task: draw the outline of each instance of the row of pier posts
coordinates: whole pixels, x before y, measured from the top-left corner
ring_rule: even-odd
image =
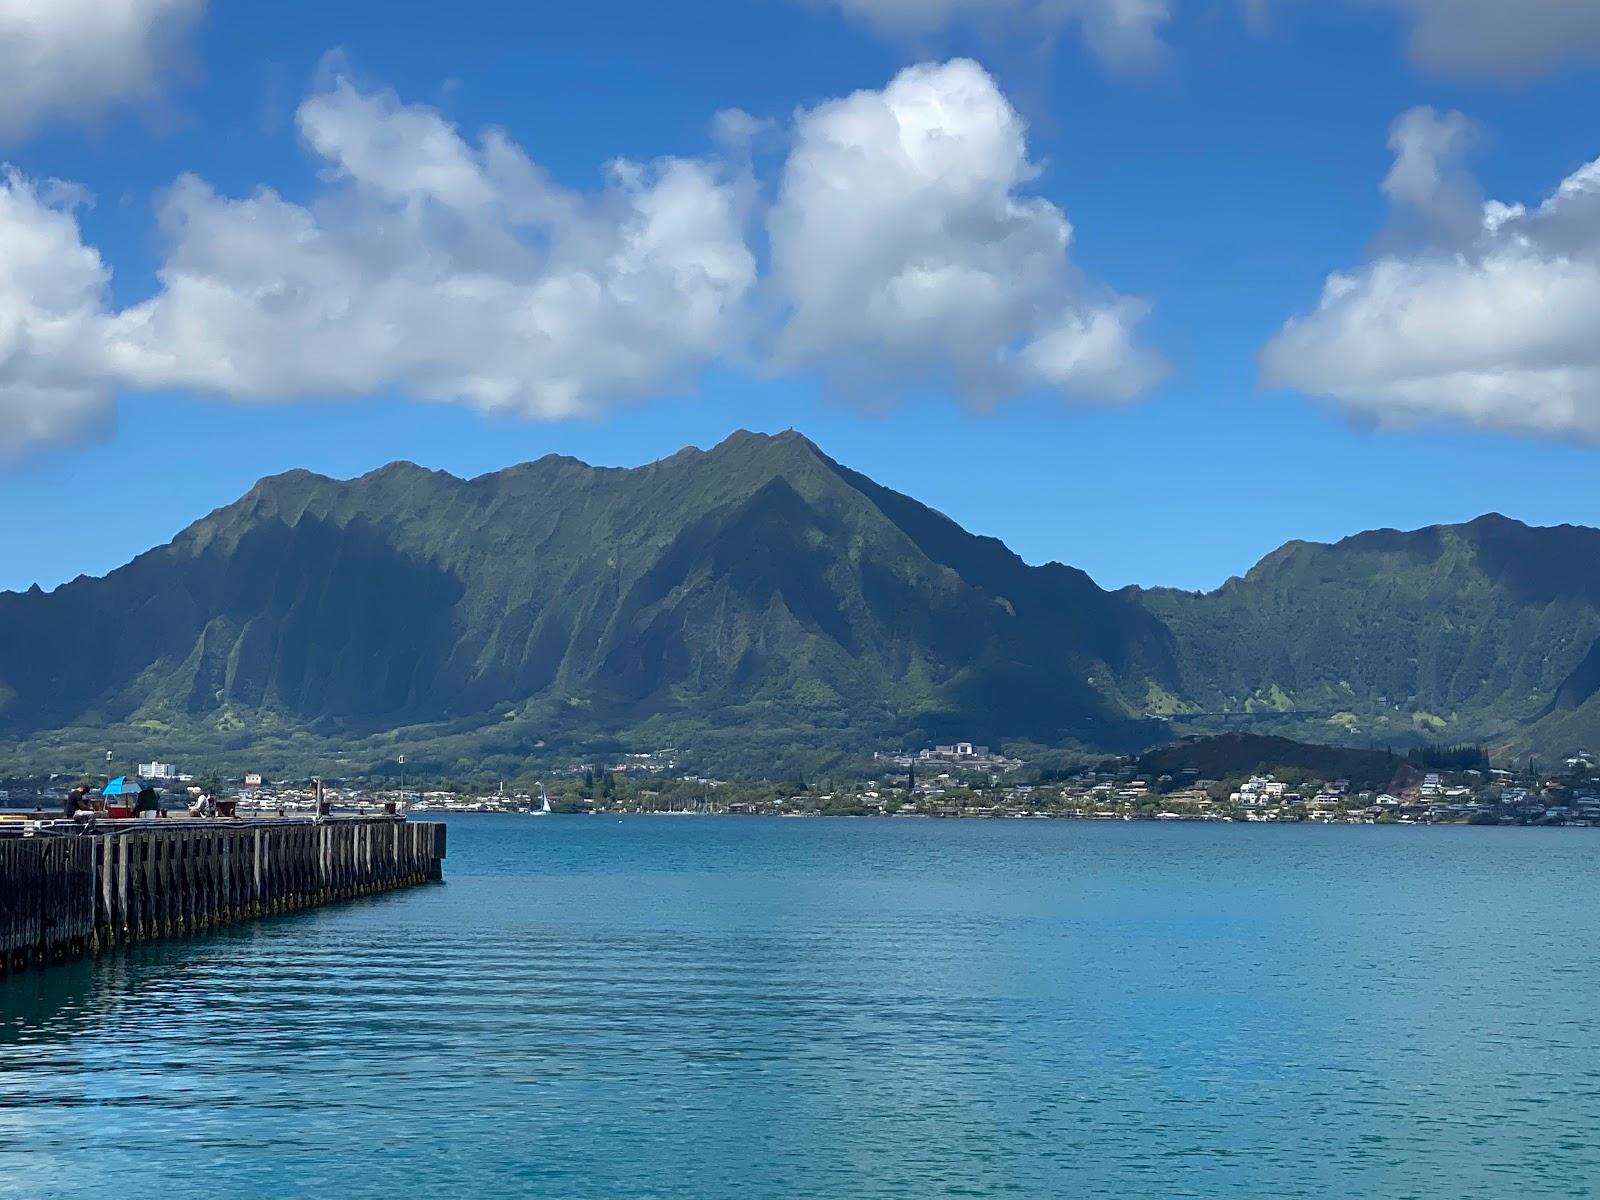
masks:
[[[91,830],[43,831],[33,836],[0,838],[0,972],[142,941],[184,935],[240,920],[441,879],[447,829],[442,823],[384,819],[336,818],[316,821],[124,822]]]

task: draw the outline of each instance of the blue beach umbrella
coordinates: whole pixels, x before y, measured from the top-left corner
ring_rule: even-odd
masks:
[[[108,798],[133,797],[138,795],[142,786],[139,780],[123,776],[111,780],[102,790],[102,796]]]

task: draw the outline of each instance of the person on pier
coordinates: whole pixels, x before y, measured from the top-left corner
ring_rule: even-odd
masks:
[[[87,800],[88,788],[81,784],[67,791],[63,801],[63,814],[68,818],[75,818],[81,810],[87,810],[89,806]]]

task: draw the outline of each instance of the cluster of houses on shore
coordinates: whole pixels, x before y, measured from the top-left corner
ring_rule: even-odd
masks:
[[[218,790],[237,801],[239,814],[314,812],[319,803],[344,811],[505,812],[556,811],[711,813],[796,816],[835,813],[905,817],[992,817],[1433,824],[1600,825],[1600,763],[1583,751],[1543,774],[1532,769],[1403,770],[1383,789],[1354,787],[1348,778],[1317,780],[1293,771],[1288,779],[1260,771],[1226,779],[1204,778],[1193,768],[1152,775],[1135,760],[1111,761],[1053,777],[981,745],[961,741],[918,751],[875,754],[878,778],[813,788],[748,785],[680,773],[673,750],[631,755],[552,774],[551,793],[538,784],[465,792],[359,785],[326,786],[320,781],[268,781],[254,771]],[[49,806],[73,784],[65,776],[9,788],[0,801]],[[167,785],[174,798],[198,791],[178,769],[160,762],[142,765],[141,776]]]
[[[906,772],[909,778],[924,780],[930,789],[976,780],[998,784],[1005,776],[1027,765],[1020,759],[1008,757],[985,746],[963,741],[946,745],[942,744],[915,752],[877,753],[873,760]]]
[[[1027,782],[1021,763],[988,755],[984,748],[961,744],[955,755],[944,755],[945,747],[915,755],[882,756],[899,768],[938,762],[948,769],[911,776],[904,787],[892,779],[871,782],[857,793],[863,807],[889,815],[1070,817],[1084,819],[1218,820],[1251,822],[1553,824],[1600,826],[1600,765],[1585,751],[1571,757],[1549,774],[1504,769],[1408,772],[1408,782],[1391,781],[1390,789],[1358,789],[1347,778],[1290,781],[1268,773],[1252,773],[1232,780],[1204,778],[1192,767],[1173,774],[1150,775],[1133,760],[1087,768],[1059,782]]]

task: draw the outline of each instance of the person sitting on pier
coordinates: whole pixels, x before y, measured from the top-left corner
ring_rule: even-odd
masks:
[[[81,810],[88,810],[87,800],[88,788],[82,785],[78,785],[67,792],[63,801],[63,815],[69,818],[75,818]]]
[[[80,784],[68,792],[63,803],[63,811],[65,816],[77,822],[92,822],[98,814],[104,812],[103,803],[96,800],[89,786]]]

